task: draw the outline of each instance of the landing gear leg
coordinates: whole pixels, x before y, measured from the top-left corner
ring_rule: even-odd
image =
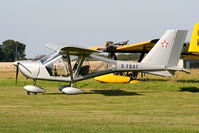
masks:
[[[70,87],[73,87],[73,83],[71,81],[69,84]]]
[[[36,88],[37,87],[41,88],[41,86],[37,85],[37,80],[33,80],[33,84]]]
[[[72,87],[76,86],[76,82],[70,82],[68,86]]]
[[[36,80],[33,80],[33,81],[34,86],[38,86],[36,84]]]
[[[146,73],[141,73],[141,79],[144,80],[145,74]]]
[[[138,75],[138,72],[132,72],[131,79],[132,80],[136,80]]]
[[[38,92],[27,91],[27,95],[36,95],[37,93]],[[36,80],[33,80],[33,85],[36,86],[38,86],[36,84]]]

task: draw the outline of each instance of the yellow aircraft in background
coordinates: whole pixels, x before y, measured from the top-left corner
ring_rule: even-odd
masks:
[[[153,39],[155,40],[147,41],[135,44],[127,44],[128,42],[128,40],[126,41],[114,44],[112,41],[109,41],[105,43],[107,45],[104,47],[91,47],[90,49],[94,50],[98,50],[109,53],[109,57],[112,58],[117,59],[115,53],[141,53],[138,62],[142,62],[141,61],[144,57],[146,53],[148,53],[159,40],[160,39]],[[186,42],[183,47],[182,53],[181,54],[181,58],[184,59],[199,59],[199,23],[195,23],[190,41],[191,42]],[[135,78],[133,77],[137,77],[137,73],[135,74],[130,74],[132,75],[126,74],[127,75],[113,74],[109,74],[97,77],[96,77],[93,79],[100,82],[109,83],[136,83],[140,81],[134,80]]]
[[[193,59],[195,56],[195,59],[199,59],[199,23],[196,23],[194,26],[194,27],[192,35],[190,42],[189,49],[188,47],[188,52],[190,55],[194,55],[189,58]]]

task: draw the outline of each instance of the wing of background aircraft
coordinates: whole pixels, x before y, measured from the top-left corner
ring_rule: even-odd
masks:
[[[154,45],[156,44],[159,39],[153,39],[155,40],[147,41],[135,44],[126,45],[119,47],[116,48],[117,52],[121,52],[134,53],[149,52]]]
[[[156,39],[152,40],[139,43],[133,44],[129,44],[122,46],[120,46],[116,47],[116,51],[114,52],[118,53],[116,52],[127,53],[136,53],[149,52],[154,45],[156,44],[159,39]],[[104,52],[109,52],[106,47],[91,47],[88,49],[96,50],[100,50]]]

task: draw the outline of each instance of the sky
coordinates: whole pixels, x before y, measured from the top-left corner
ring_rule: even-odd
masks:
[[[0,45],[4,40],[12,39],[26,44],[26,54],[28,58],[33,58],[36,56],[50,53],[51,51],[46,48],[45,44],[52,42],[61,43],[68,45],[74,45],[87,48],[93,46],[103,46],[105,41],[109,41],[110,40],[116,42],[129,40],[129,43],[136,43],[150,40],[161,37],[167,29],[179,29],[188,30],[188,35],[186,39],[188,41],[190,39],[194,23],[199,22],[199,7],[198,9],[199,1],[197,0],[147,0],[0,0]]]

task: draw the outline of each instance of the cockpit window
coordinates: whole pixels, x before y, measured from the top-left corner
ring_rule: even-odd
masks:
[[[60,55],[56,53],[58,52],[52,52],[54,53],[49,53],[51,54],[47,55],[41,59],[40,60],[42,64],[44,64],[54,58],[59,56]]]
[[[50,76],[55,76],[64,77],[68,77],[69,75],[69,70],[66,68],[68,68],[66,63],[68,62],[65,62],[63,57],[59,57],[61,58],[58,58],[46,66],[46,68]]]

